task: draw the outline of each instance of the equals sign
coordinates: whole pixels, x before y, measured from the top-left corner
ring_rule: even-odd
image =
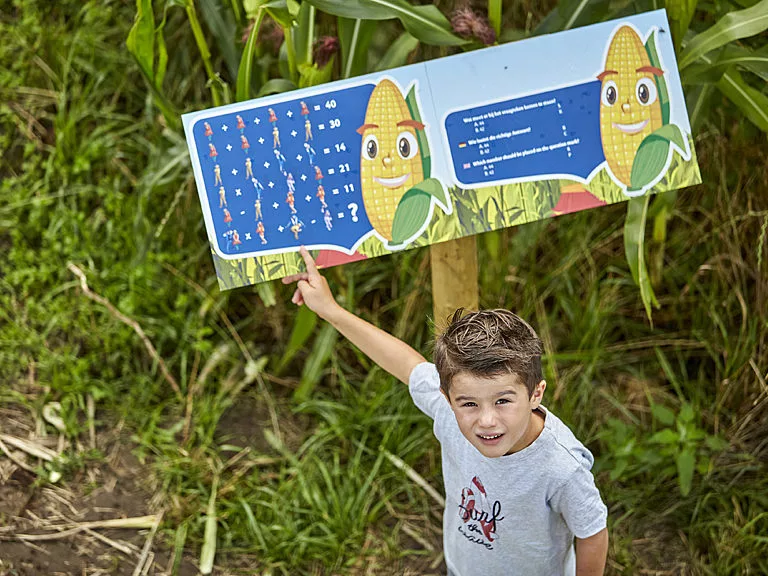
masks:
[[[332,193],[335,195],[339,194],[339,189],[337,188],[333,189],[332,188]]]
[[[245,214],[245,211],[241,211],[240,214],[243,215]]]
[[[330,149],[328,148],[324,148],[323,150],[324,154],[328,154],[330,153]]]
[[[327,171],[328,174],[331,175],[335,173],[335,170],[333,168],[329,168]]]
[[[319,111],[320,109],[320,105],[314,105],[314,107],[313,107],[315,111]]]
[[[325,128],[324,124],[319,124],[318,127],[321,131],[322,130]]]

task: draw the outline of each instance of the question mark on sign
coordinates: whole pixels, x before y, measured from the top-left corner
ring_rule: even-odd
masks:
[[[359,219],[356,214],[359,208],[357,203],[351,203],[346,207],[351,210],[352,218],[353,222],[357,222]]]

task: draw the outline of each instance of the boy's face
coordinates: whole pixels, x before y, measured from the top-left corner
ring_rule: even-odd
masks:
[[[526,387],[516,374],[504,374],[492,377],[472,375],[466,372],[461,372],[453,377],[448,398],[462,433],[485,457],[498,457],[516,452],[526,447],[536,438],[540,431],[536,426],[532,411],[540,405],[546,383],[543,379],[536,387],[530,398]]]

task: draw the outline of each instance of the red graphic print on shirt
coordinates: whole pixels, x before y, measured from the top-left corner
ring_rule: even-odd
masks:
[[[497,531],[497,523],[504,519],[501,515],[501,504],[498,499],[491,503],[484,487],[479,477],[475,476],[468,487],[462,488],[461,501],[459,508],[459,515],[464,523],[464,527],[459,526],[459,531],[469,540],[483,546],[488,550],[492,550],[494,541],[498,538]]]

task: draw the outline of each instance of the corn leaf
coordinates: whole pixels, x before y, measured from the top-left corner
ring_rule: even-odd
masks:
[[[750,86],[744,81],[739,72],[734,69],[730,69],[725,73],[717,84],[718,89],[727,97],[738,106],[745,116],[761,130],[768,133],[768,96]]]
[[[753,73],[768,82],[768,46],[756,51],[734,45],[728,45],[715,56],[709,55],[701,58],[701,62],[691,65],[682,73],[681,78],[684,84],[706,84],[717,83],[730,66],[735,66],[740,70],[745,70]]]
[[[266,95],[285,92],[294,90],[298,87],[292,82],[283,78],[273,78],[268,81],[262,86],[257,94],[257,98]]]
[[[682,41],[687,31],[699,0],[666,0],[665,3],[675,49],[678,52]]]
[[[640,289],[641,296],[649,321],[652,321],[652,306],[659,306],[649,278],[645,261],[645,226],[650,196],[646,195],[642,197],[629,199],[626,219],[624,229],[625,251],[626,257],[633,279]]]
[[[317,324],[317,315],[305,306],[300,307],[295,319],[289,342],[283,355],[276,369],[276,373],[280,374],[298,351],[302,349],[310,336],[314,331]]]
[[[136,0],[137,12],[134,23],[129,32],[126,42],[127,47],[129,51],[136,60],[145,76],[154,84],[154,44],[155,32],[153,8],[151,0]]]
[[[696,35],[693,39],[688,42],[680,57],[678,69],[682,70],[704,55],[732,41],[761,33],[768,28],[768,0],[762,0],[753,6],[743,10],[731,12],[722,17],[716,24],[705,31]]]
[[[199,5],[202,16],[214,38],[219,51],[223,57],[232,79],[237,78],[240,55],[235,39],[237,38],[235,21],[232,13],[224,4],[222,0],[195,0]]]
[[[676,464],[677,468],[679,485],[682,496],[687,496],[690,492],[692,486],[693,474],[695,466],[695,454],[692,448],[685,448],[676,456]]]
[[[312,4],[324,12],[338,16],[355,19],[382,20],[398,18],[409,33],[424,43],[438,45],[464,45],[465,41],[452,33],[450,23],[437,7],[432,5],[414,6],[410,4],[405,0],[307,0]]]
[[[610,0],[562,0],[547,15],[534,30],[535,35],[550,33],[569,29],[590,23],[601,21],[609,17],[616,7],[612,6]],[[619,1],[618,5],[623,4]]]
[[[299,66],[299,88],[310,87],[326,83],[331,80],[334,65],[335,55],[324,67],[319,68],[317,64],[303,64]]]
[[[270,307],[276,305],[276,299],[274,289],[270,281],[265,283],[261,283],[256,286],[256,290],[265,307]]]
[[[299,386],[294,393],[294,399],[298,402],[306,401],[321,378],[323,369],[329,360],[338,337],[338,333],[331,324],[325,323],[321,329],[316,339],[312,350],[304,366]]]
[[[405,65],[410,54],[417,49],[419,43],[417,39],[407,32],[403,32],[390,46],[387,50],[384,55],[379,61],[375,68],[376,71],[381,71]]]
[[[337,29],[341,46],[342,66],[342,78],[349,78],[367,73],[368,49],[376,27],[376,22],[371,20],[353,19],[338,17]]]
[[[315,20],[316,8],[307,2],[301,4],[300,8],[297,15],[297,25],[293,27],[293,37],[297,66],[306,64],[311,66],[313,53]]]
[[[245,46],[243,52],[238,70],[236,89],[236,100],[241,101],[248,100],[251,96],[250,92],[251,90],[252,77],[254,58],[257,45],[257,39],[260,27],[264,14],[264,10],[259,10]]]

